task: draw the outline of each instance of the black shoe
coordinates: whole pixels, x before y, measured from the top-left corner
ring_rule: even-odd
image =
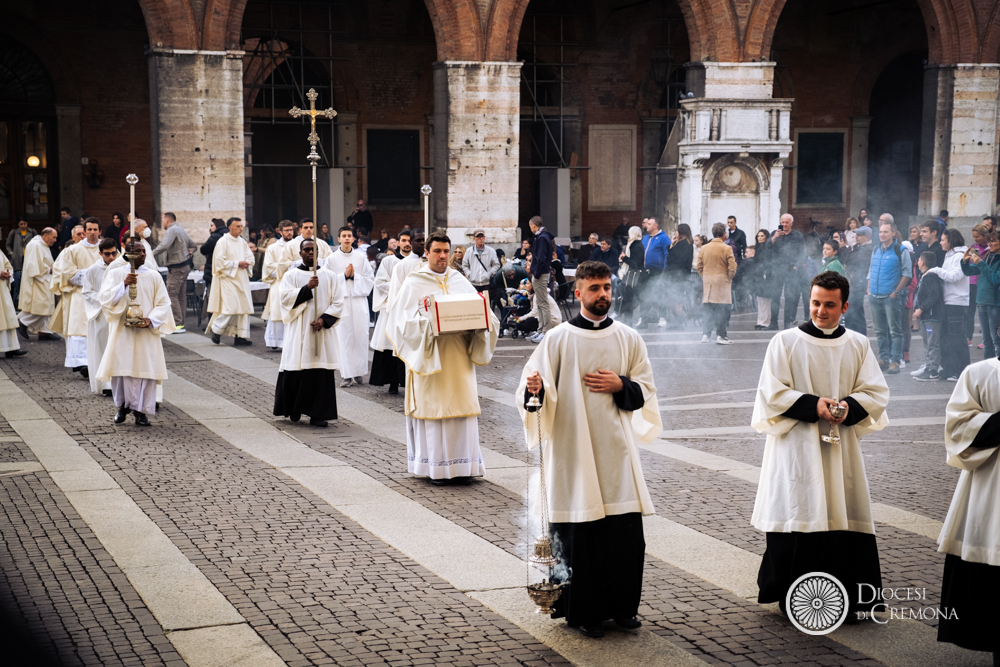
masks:
[[[319,427],[323,428],[328,427],[328,421],[319,419],[310,418],[310,425],[312,426]]]
[[[447,479],[430,479],[430,483],[435,486],[446,486],[450,484],[451,480]]]
[[[26,325],[20,324],[17,329],[19,335],[23,337],[25,340],[29,340],[29,334]]]
[[[634,617],[619,619],[614,619],[615,624],[621,629],[630,630],[634,630],[639,628],[643,625],[635,615]]]
[[[5,358],[11,358],[23,356],[27,354],[27,351],[18,349],[20,350],[13,350],[5,352]]]
[[[601,623],[597,623],[593,624],[585,624],[581,625],[577,628],[581,634],[593,638],[600,638],[605,636],[605,632]]]
[[[398,395],[399,391],[399,390],[398,386],[396,386],[390,385],[389,389],[388,389],[387,393],[393,395]]]
[[[61,340],[61,337],[59,335],[52,333],[41,333],[37,336],[39,340],[54,341]]]
[[[786,616],[787,618],[787,613],[786,604],[785,600],[780,600],[779,603],[779,610],[781,614]]]
[[[112,396],[112,390],[108,389],[103,389],[102,392],[103,396],[110,397]]]
[[[124,423],[126,416],[130,413],[130,409],[123,406],[119,408],[119,409],[114,419],[114,424],[120,424]]]
[[[243,338],[236,336],[238,337],[234,337],[234,346],[251,346],[253,342],[248,339]]]
[[[74,369],[73,370],[80,373],[84,379],[89,380],[89,368],[86,366],[81,366]]]
[[[299,414],[290,414],[289,417],[290,421],[295,422],[299,422],[301,415]]]
[[[215,344],[220,344],[221,342],[221,338],[220,334],[212,333],[211,338],[212,342]]]
[[[135,424],[139,426],[149,426],[151,425],[148,418],[145,414],[141,412],[136,411],[132,414],[134,414],[135,420]]]

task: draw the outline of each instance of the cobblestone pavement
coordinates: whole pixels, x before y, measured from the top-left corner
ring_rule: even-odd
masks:
[[[228,652],[230,644],[203,640],[216,630],[257,656],[252,660],[234,652],[227,664],[323,665],[766,664],[835,665],[988,664],[987,656],[937,645],[933,618],[846,627],[825,638],[801,634],[772,605],[762,606],[745,590],[754,590],[752,576],[733,586],[727,552],[752,561],[764,552],[763,535],[749,525],[763,440],[746,429],[768,334],[754,331],[748,315],[733,319],[732,346],[701,345],[698,331],[645,334],[661,399],[667,449],[643,449],[642,464],[661,524],[649,519],[640,634],[612,632],[602,641],[584,639],[558,622],[531,615],[529,602],[502,603],[512,584],[476,584],[477,577],[506,576],[507,566],[525,556],[525,499],[513,479],[526,477],[523,433],[510,399],[532,345],[521,340],[502,340],[493,363],[480,370],[482,443],[499,462],[493,473],[469,486],[438,488],[406,473],[404,435],[391,429],[402,419],[402,400],[368,384],[342,391],[342,414],[366,414],[355,422],[342,419],[321,430],[272,417],[273,385],[264,380],[281,356],[263,347],[263,325],[255,319],[250,349],[204,348],[205,337],[195,334],[164,339],[171,380],[165,385],[164,402],[150,429],[113,425],[111,400],[90,394],[88,384],[62,367],[63,343],[30,341],[28,357],[0,361],[0,385],[0,538],[0,637],[23,645],[54,664],[199,665]],[[944,465],[943,409],[953,384],[913,382],[906,371],[891,378],[890,428],[866,438],[863,445],[873,501],[888,508],[877,530],[885,586],[927,589],[928,601],[898,603],[913,610],[937,605],[943,562],[930,535],[947,510],[958,472]],[[164,610],[161,593],[134,569],[82,500],[89,488],[120,488],[171,548],[235,616],[230,622],[174,622]],[[421,532],[423,526],[391,527],[393,507],[408,507],[439,522],[444,537],[436,548],[446,562],[455,544],[478,544],[489,557],[470,573],[473,585],[459,585],[452,569],[392,531]],[[73,465],[107,476],[107,486],[89,487],[51,462],[20,410],[60,431],[83,462]],[[324,472],[358,474],[373,491],[370,515],[328,498],[350,490],[301,481]],[[280,464],[254,447],[286,442],[308,463]],[[685,555],[683,537],[652,546],[660,529],[720,548]],[[241,440],[225,429],[251,425],[269,437]],[[179,400],[184,386],[187,396],[206,397],[203,411]],[[920,342],[914,338],[913,359],[921,357]],[[724,461],[742,474],[705,461]]]

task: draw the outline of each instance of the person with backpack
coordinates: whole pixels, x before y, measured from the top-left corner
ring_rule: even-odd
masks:
[[[895,224],[888,221],[881,221],[879,227],[879,245],[873,249],[868,275],[868,300],[877,337],[879,364],[885,374],[899,374],[902,359],[903,341],[900,300],[912,276],[912,265],[909,253],[904,251],[895,237]]]

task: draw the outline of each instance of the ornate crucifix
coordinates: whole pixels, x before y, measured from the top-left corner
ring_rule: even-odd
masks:
[[[312,169],[312,216],[314,227],[314,240],[316,239],[319,228],[317,209],[317,165],[320,157],[317,152],[316,147],[320,139],[316,131],[316,116],[332,119],[338,114],[332,107],[322,111],[315,109],[315,103],[319,94],[311,87],[307,94],[310,105],[308,112],[293,106],[289,111],[290,115],[295,118],[299,118],[303,116],[309,116],[310,122],[310,131],[308,138],[311,148],[307,157]],[[312,272],[315,277],[320,254],[318,244],[316,246],[313,263]],[[318,336],[313,335],[313,352],[314,356],[318,354]]]

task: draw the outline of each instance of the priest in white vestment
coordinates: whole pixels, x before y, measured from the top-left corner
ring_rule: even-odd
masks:
[[[264,336],[265,344],[269,349],[276,350],[282,348],[284,327],[282,320],[280,301],[278,294],[280,283],[285,273],[292,263],[286,252],[287,243],[292,240],[294,233],[293,223],[289,220],[282,220],[278,226],[279,238],[266,249],[262,267],[262,281],[269,284],[268,296],[263,311],[262,318],[267,322]]]
[[[99,381],[110,382],[114,401],[119,410],[114,419],[115,424],[122,424],[130,412],[134,414],[136,425],[149,426],[148,416],[156,412],[156,388],[168,377],[160,336],[170,335],[174,328],[171,304],[164,281],[158,272],[151,270],[143,264],[134,275],[128,265],[108,270],[99,295],[99,300],[109,325],[109,332],[107,346],[97,374]],[[128,287],[135,283],[137,290],[136,301],[141,308],[146,324],[142,327],[125,327]],[[130,238],[126,244],[126,252],[139,255],[138,262],[144,262],[145,248],[136,240]]]
[[[993,358],[970,365],[962,372],[946,408],[945,440],[947,464],[961,471],[950,506],[938,539],[939,551],[946,554],[941,595],[938,641],[952,643],[969,650],[992,652],[994,664],[1000,662],[1000,640],[997,633],[1000,614],[995,602],[1000,590],[1000,510],[1000,466],[997,461],[1000,442],[1000,360]]]
[[[754,429],[767,435],[751,525],[766,533],[766,549],[758,575],[759,603],[778,602],[784,612],[789,588],[802,574],[819,571],[836,577],[846,588],[850,601],[847,623],[857,621],[859,611],[868,611],[881,600],[870,595],[859,598],[859,584],[867,584],[881,591],[881,573],[860,437],[888,426],[886,412],[890,393],[867,337],[839,326],[840,317],[847,311],[850,288],[847,279],[835,272],[824,272],[812,279],[810,295],[810,321],[800,327],[779,332],[770,341],[761,373],[751,424]],[[828,407],[837,402],[848,410],[843,418],[834,418]],[[831,431],[831,425],[838,425],[840,444],[821,440]]]
[[[362,382],[364,375],[368,373],[369,312],[367,299],[374,286],[374,273],[365,253],[353,248],[354,236],[350,227],[342,227],[338,232],[339,247],[332,251],[322,266],[322,270],[332,272],[345,280],[346,287],[342,320],[336,328],[341,356],[339,368],[343,387]]]
[[[38,334],[39,340],[56,340],[59,338],[49,330],[49,320],[55,309],[55,299],[50,289],[51,271],[53,263],[51,248],[58,238],[58,232],[52,228],[45,228],[41,234],[31,239],[25,248],[22,269],[19,302],[20,312],[18,316],[20,333],[26,340],[30,334]]]
[[[641,594],[645,546],[641,516],[655,513],[641,469],[638,445],[652,443],[662,430],[652,369],[644,342],[636,331],[607,317],[612,303],[611,269],[602,262],[586,261],[576,268],[575,296],[581,305],[580,315],[549,330],[524,367],[515,400],[524,423],[529,448],[543,446],[547,496],[555,554],[569,570],[564,577],[558,570],[552,581],[566,584],[551,617],[567,619],[568,625],[591,637],[604,636],[603,621],[611,619],[622,629],[636,630],[641,624],[637,617]],[[538,396],[543,406],[537,412],[526,405],[532,393]]]
[[[342,277],[326,271],[318,271],[313,276],[316,242],[307,238],[300,246],[300,263],[286,272],[282,279],[279,292],[280,305],[286,333],[276,389],[273,414],[298,422],[303,414],[308,415],[312,426],[327,427],[329,419],[337,419],[335,370],[341,361],[338,338],[335,330],[343,310],[347,288]]]
[[[254,264],[254,259],[247,243],[242,237],[243,223],[239,218],[230,218],[229,233],[221,236],[215,246],[212,263],[212,282],[208,310],[212,315],[207,328],[214,343],[219,344],[223,335],[234,337],[234,346],[247,346],[252,344],[249,338],[249,316],[254,312],[250,287],[250,277]]]
[[[11,284],[14,274],[13,266],[5,254],[0,250],[0,349],[4,354],[6,358],[20,357],[28,353],[24,350],[20,350],[17,331],[19,324],[16,315],[16,311],[11,294]]]
[[[443,485],[454,479],[463,482],[486,473],[479,441],[478,418],[480,412],[475,367],[490,363],[497,340],[498,323],[491,310],[489,329],[434,335],[430,321],[418,311],[417,303],[426,296],[448,294],[477,294],[476,289],[464,276],[448,266],[451,243],[447,235],[436,233],[427,238],[427,261],[407,276],[390,308],[387,335],[397,355],[407,366],[404,412],[406,416],[408,471],[416,475],[429,477],[434,485]],[[408,258],[394,268],[394,273],[402,269]]]
[[[84,303],[87,320],[87,362],[89,373],[89,380],[92,392],[112,396],[110,381],[98,381],[98,371],[106,349],[109,331],[108,321],[104,314],[99,298],[102,285],[109,267],[118,257],[117,246],[113,238],[104,238],[99,243],[100,258],[83,273],[81,297]]]
[[[373,355],[369,379],[369,385],[380,386],[389,385],[388,394],[398,394],[399,384],[405,384],[405,365],[394,355],[391,344],[385,333],[388,319],[389,303],[389,295],[392,279],[393,269],[412,252],[411,235],[410,229],[399,233],[397,253],[390,253],[383,258],[375,275],[372,309],[378,314],[370,345]]]
[[[52,267],[50,290],[61,298],[49,322],[50,330],[64,337],[66,345],[64,366],[80,373],[85,378],[90,378],[87,362],[87,315],[82,293],[83,273],[99,259],[100,222],[95,218],[87,218],[83,228],[84,235],[82,239],[66,248],[58,255]]]
[[[286,244],[286,260],[291,266],[301,262],[300,253],[300,247],[302,242],[309,239],[313,240],[317,243],[319,266],[321,266],[332,251],[331,247],[325,240],[315,238],[315,223],[310,220],[305,220],[301,223],[300,230],[300,234]]]

